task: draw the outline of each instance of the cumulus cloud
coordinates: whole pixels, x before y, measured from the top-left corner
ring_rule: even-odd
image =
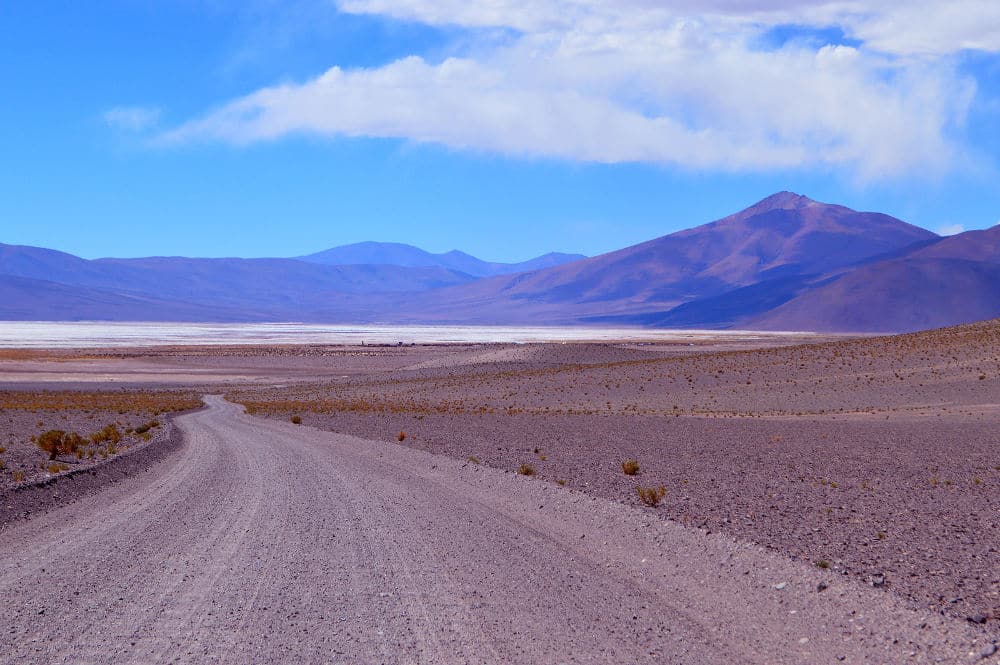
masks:
[[[813,0],[680,0],[667,5],[648,0],[342,0],[340,9],[430,24],[513,30],[513,39],[437,63],[413,56],[379,67],[363,69],[332,68],[312,80],[262,89],[206,113],[163,135],[161,141],[221,140],[241,144],[298,134],[398,138],[460,149],[606,163],[649,162],[704,169],[746,170],[812,166],[844,168],[867,180],[914,172],[931,173],[949,168],[962,150],[948,137],[962,122],[976,90],[974,81],[959,76],[949,55],[962,49],[1000,50],[1000,2],[977,0],[902,3]],[[837,27],[862,45],[789,43],[768,47],[760,41],[771,27],[790,24],[815,28]]]
[[[152,128],[158,124],[160,115],[160,109],[144,107],[115,107],[104,112],[102,117],[107,125],[119,131],[140,132]]]

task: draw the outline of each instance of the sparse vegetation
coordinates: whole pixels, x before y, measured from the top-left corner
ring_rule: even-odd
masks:
[[[61,430],[48,430],[36,438],[36,445],[43,451],[48,453],[50,461],[56,460],[59,455],[75,455],[81,447],[86,445],[86,441],[78,434],[73,432],[65,432]]]
[[[106,442],[110,446],[114,446],[121,442],[123,436],[115,424],[109,424],[100,430],[90,435],[90,439],[93,444],[98,445]]]
[[[817,568],[824,569],[829,569],[831,564],[826,559],[819,559],[815,564]]]
[[[135,428],[134,432],[141,435],[147,433],[152,429],[159,427],[160,423],[155,420],[149,422],[139,426]]]
[[[518,471],[519,474],[525,476],[534,476],[536,473],[534,467],[528,464],[522,463],[519,468]]]
[[[202,405],[201,399],[192,393],[183,393],[142,391],[124,392],[101,391],[93,392],[29,392],[0,392],[0,410],[12,411],[45,412],[80,411],[130,413],[148,413],[153,415],[194,409]],[[40,420],[38,427],[45,426]]]
[[[628,459],[621,463],[621,467],[624,474],[629,476],[633,476],[639,474],[640,466],[637,460],[632,459]]]
[[[400,431],[397,435],[397,441],[399,442],[403,442],[407,437],[407,435],[405,431]]]
[[[649,507],[657,507],[661,502],[665,496],[667,487],[661,486],[657,488],[639,486],[641,487],[637,487],[637,491],[640,501],[645,505]]]
[[[301,416],[297,415],[292,415],[290,419],[290,423],[298,425],[302,423],[302,419]]]

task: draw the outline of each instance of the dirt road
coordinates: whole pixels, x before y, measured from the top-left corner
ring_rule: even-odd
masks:
[[[7,662],[137,663],[176,662],[453,663],[837,663],[963,662],[990,649],[981,629],[904,605],[895,597],[746,544],[660,520],[646,512],[534,480],[409,449],[246,416],[240,408],[212,396],[208,409],[175,420],[187,439],[182,450],[147,473],[55,511],[0,528],[0,660]]]

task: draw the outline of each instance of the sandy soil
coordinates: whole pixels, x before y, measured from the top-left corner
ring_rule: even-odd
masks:
[[[606,663],[914,663],[967,662],[995,649],[978,627],[913,607],[889,594],[876,594],[862,584],[725,537],[653,518],[652,513],[542,482],[410,449],[246,416],[239,407],[211,398],[209,409],[177,418],[187,444],[147,473],[31,520],[8,524],[0,539],[1,646],[6,658],[22,663],[97,662]]]

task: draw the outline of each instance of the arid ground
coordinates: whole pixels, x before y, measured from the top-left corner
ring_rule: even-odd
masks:
[[[96,590],[87,580],[98,555],[75,558],[65,538],[78,537],[128,569],[130,550],[152,558],[153,542],[78,525],[125,509],[138,526],[148,514],[197,552],[172,544],[154,570],[129,572],[134,584],[158,589],[158,599],[135,625],[116,622],[101,636],[117,644],[113,662],[220,658],[222,645],[249,660],[323,659],[319,637],[304,639],[296,652],[288,631],[323,631],[345,595],[308,586],[324,575],[357,596],[382,599],[348,614],[327,638],[343,662],[510,662],[937,662],[997,659],[990,644],[1000,630],[1000,321],[898,337],[801,339],[663,345],[634,343],[381,347],[224,347],[0,352],[3,481],[0,485],[0,554],[16,562],[0,585],[13,601],[3,613],[5,646],[36,662],[101,652],[97,636],[75,653],[48,606],[41,620],[24,585],[39,566],[15,553],[59,535],[73,564],[46,559],[58,575],[43,595],[58,605],[60,584]],[[113,423],[132,450],[110,454],[110,463],[162,447],[164,453],[130,473],[104,470],[103,454],[57,457],[71,471],[55,473],[62,504],[31,511],[39,480],[51,480],[48,456],[30,440],[50,429],[78,431],[85,439]],[[212,645],[213,633],[254,629],[281,638]],[[261,573],[256,591],[226,572],[236,561]],[[252,417],[217,399],[208,411],[188,412],[204,394],[223,394]],[[94,463],[114,489],[78,480]],[[83,607],[71,604],[66,625],[88,630]],[[122,581],[121,603],[143,604],[142,593]],[[250,605],[273,621],[278,610],[287,623],[262,623],[245,614]],[[212,473],[221,480],[209,498],[182,495],[211,484]],[[738,551],[738,563],[710,572],[708,567]],[[246,528],[238,535],[224,525],[218,509]],[[526,517],[535,499],[555,515]],[[218,507],[240,498],[255,514]],[[157,606],[172,630],[152,629]],[[217,561],[208,538],[216,538],[228,560]],[[97,601],[85,601],[95,617],[111,611]],[[260,542],[273,550],[269,556],[250,556]],[[617,570],[617,582],[597,574],[602,567]],[[280,537],[261,528],[286,523]],[[203,613],[196,626],[185,622],[189,612]],[[351,562],[341,573],[332,552]],[[655,561],[646,572],[631,559]],[[587,544],[566,540],[577,529]],[[374,646],[351,648],[376,634]]]

